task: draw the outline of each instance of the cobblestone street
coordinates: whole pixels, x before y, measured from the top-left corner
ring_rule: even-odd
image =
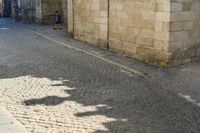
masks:
[[[163,70],[127,57],[122,56],[102,49],[64,37],[63,31],[54,31],[50,26],[27,25],[23,25],[15,23],[8,23],[10,24],[0,25],[0,106],[4,107],[21,123],[26,127],[27,131],[35,133],[200,133],[200,63],[196,62],[173,68]],[[58,41],[77,47],[102,57],[112,62],[110,63],[88,54],[65,47],[32,32],[32,30],[36,31]],[[144,76],[135,74],[112,63],[116,62],[133,70],[143,73]]]

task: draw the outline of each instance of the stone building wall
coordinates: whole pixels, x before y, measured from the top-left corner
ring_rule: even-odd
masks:
[[[73,16],[74,22],[74,37],[77,39],[89,42],[94,43],[101,46],[106,47],[108,43],[108,15],[107,17],[108,11],[108,7],[107,0],[75,0],[74,2],[73,0],[74,8],[74,12]]]
[[[169,47],[170,57],[170,61],[174,64],[179,64],[189,62],[196,59],[200,58],[200,0],[173,0],[171,4],[171,15],[170,19],[171,23],[170,28],[170,40]]]
[[[67,11],[68,9],[67,14],[67,18],[68,16],[67,23],[68,31],[68,35],[72,37],[74,36],[74,1],[72,0],[67,0]]]
[[[200,0],[35,0],[35,21],[44,24],[51,24],[55,23],[55,11],[61,11],[63,23],[68,26],[68,32],[76,39],[84,41],[128,55],[144,61],[164,67],[170,65],[180,64],[195,60],[199,58],[200,54]],[[18,0],[18,5],[20,8],[19,1],[26,2],[31,0]]]
[[[200,25],[200,0],[187,0],[142,0],[68,0],[68,22],[69,32],[74,33],[74,38],[105,47],[119,52],[128,55],[135,57],[138,59],[164,67],[170,65],[180,64],[186,62],[196,59],[199,55]]]
[[[109,31],[109,47],[113,49],[115,49],[121,52],[126,53],[131,55],[135,55],[137,51],[137,47],[153,47],[154,40],[155,12],[155,0],[141,1],[135,0],[129,1],[131,0],[110,0],[110,4]]]
[[[140,53],[141,53],[144,55],[143,60],[146,60],[144,61],[148,62],[159,65],[161,67],[165,67],[168,65],[169,61],[169,38],[170,34],[169,30],[170,26],[170,10],[171,0],[156,0],[155,13],[155,17],[154,36],[154,44],[153,49],[149,49],[151,48],[145,50],[141,49]],[[146,13],[147,17],[150,17],[151,15]]]
[[[132,0],[110,0],[110,6],[109,15],[110,13],[109,22],[109,48],[120,52],[127,55],[133,56],[141,60],[152,63],[161,65],[165,65],[167,61],[167,47],[164,46],[168,43],[166,34],[167,35],[169,34],[168,30],[163,29],[168,27],[169,18],[162,19],[163,14],[164,16],[168,10],[169,12],[170,2],[167,0],[161,0],[157,2],[156,0],[148,0],[144,1]],[[160,37],[160,33],[156,34],[161,31],[165,36]]]
[[[62,11],[61,9],[62,19],[63,24],[67,26],[68,24],[68,4],[67,0],[62,0],[61,3]]]
[[[68,19],[69,31],[74,33],[74,37],[77,39],[96,44],[127,55],[133,56],[139,59],[156,64],[163,65],[167,64],[168,54],[169,24],[169,20],[170,0],[159,0],[157,3],[157,0],[140,1],[136,0],[73,0],[69,0],[68,4],[75,8],[68,7],[69,18]],[[162,34],[157,34],[160,32]],[[73,19],[73,21],[70,20]]]

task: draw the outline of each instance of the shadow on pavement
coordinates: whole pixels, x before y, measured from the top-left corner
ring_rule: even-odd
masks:
[[[68,100],[67,96],[66,98],[64,97],[52,96],[48,96],[40,99],[33,99],[24,101],[23,104],[27,105],[25,106],[29,106],[32,105],[30,106],[42,104],[49,106],[54,106],[62,103],[67,100]]]
[[[1,58],[5,58],[7,60],[2,64],[0,63],[0,75],[0,79],[12,78],[30,75],[37,78],[45,78],[63,82],[60,84],[53,84],[54,87],[66,86],[77,89],[65,90],[69,97],[51,96],[35,99],[28,99],[21,102],[27,106],[33,106],[41,104],[48,106],[55,106],[61,104],[66,101],[73,101],[81,104],[85,106],[95,106],[97,110],[92,112],[80,112],[74,115],[78,117],[101,115],[105,116],[109,118],[114,118],[115,120],[106,123],[102,123],[107,129],[107,131],[98,130],[93,133],[200,133],[200,107],[184,99],[175,91],[176,86],[169,83],[173,81],[173,76],[168,83],[161,79],[155,80],[152,79],[146,80],[140,77],[132,77],[122,72],[117,68],[86,55],[68,50],[62,48],[49,42],[48,45],[44,45],[35,41],[32,45],[26,42],[26,43],[1,45],[0,50]],[[182,86],[186,88],[188,86]]]

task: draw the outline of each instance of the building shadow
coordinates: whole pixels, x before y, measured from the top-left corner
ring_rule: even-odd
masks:
[[[146,79],[136,76],[130,76],[126,73],[122,72],[116,67],[79,52],[72,51],[59,46],[55,45],[50,42],[46,41],[47,44],[41,44],[40,40],[34,40],[34,42],[9,43],[5,45],[0,42],[0,51],[1,59],[5,59],[0,61],[0,79],[7,79],[25,76],[31,76],[37,78],[46,78],[52,81],[60,81],[62,84],[53,84],[54,88],[63,86],[77,89],[64,90],[69,95],[68,97],[52,96],[43,97],[43,98],[28,99],[21,102],[26,106],[44,105],[49,106],[55,106],[63,103],[67,101],[73,101],[86,106],[95,106],[97,111],[89,112],[80,112],[74,115],[79,118],[87,116],[93,116],[100,115],[114,119],[113,121],[102,123],[108,131],[98,130],[92,133],[200,133],[200,107],[195,104],[188,101],[182,97],[174,90],[177,86],[171,86],[162,79]],[[16,37],[17,31],[11,34]],[[174,77],[171,77],[170,81],[174,81]],[[186,88],[189,86],[182,86]]]

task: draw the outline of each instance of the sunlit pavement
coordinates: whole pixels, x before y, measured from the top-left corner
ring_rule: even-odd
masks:
[[[23,127],[21,123],[20,123],[14,118],[13,117],[8,111],[1,107],[0,108],[0,132],[3,133],[27,133],[26,129]]]
[[[4,107],[25,126],[28,131],[38,133],[66,133],[163,133],[200,133],[200,63],[196,62],[167,70],[163,70],[117,54],[66,38],[64,30],[58,31],[54,31],[51,26],[26,25],[15,23],[9,20],[3,23],[5,24],[0,26],[0,85],[1,101],[0,105]],[[144,73],[145,77],[130,72],[112,63],[106,62],[100,58],[72,49],[70,49],[58,44],[54,41],[45,38],[32,32],[32,30],[36,31],[58,41],[62,42],[95,54],[139,72]]]

